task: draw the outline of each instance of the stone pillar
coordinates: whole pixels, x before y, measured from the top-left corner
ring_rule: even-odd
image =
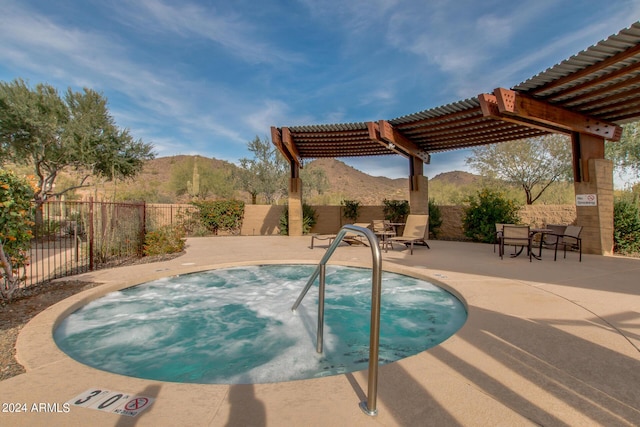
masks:
[[[292,160],[291,165],[291,176],[289,184],[288,211],[288,236],[303,236],[303,222],[302,199],[302,181],[299,175],[299,167]]]
[[[582,226],[582,234],[583,252],[592,254],[609,255],[613,253],[613,163],[609,160],[604,159],[604,139],[583,134],[576,134],[572,136],[574,167],[574,185],[576,200],[577,225]]]
[[[576,197],[584,198],[588,195],[595,195],[595,206],[582,206],[577,202],[576,210],[577,218],[577,224],[583,227],[581,235],[583,246],[583,252],[592,254],[609,255],[613,254],[613,164],[610,160],[602,159],[589,159],[588,164],[589,181],[575,182],[574,186]]]
[[[410,191],[409,195],[410,211],[411,214],[429,214],[428,199],[428,178],[423,175],[423,161],[416,157],[410,157],[410,172],[409,181]]]

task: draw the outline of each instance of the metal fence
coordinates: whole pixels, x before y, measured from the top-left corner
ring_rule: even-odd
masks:
[[[165,226],[180,226],[187,235],[203,232],[198,226],[198,209],[191,205],[168,205],[137,203],[121,203],[86,201],[47,201],[35,213],[34,237],[31,246],[29,263],[24,270],[26,278],[22,286],[28,286],[54,279],[97,269],[107,264],[142,256],[145,234]]]

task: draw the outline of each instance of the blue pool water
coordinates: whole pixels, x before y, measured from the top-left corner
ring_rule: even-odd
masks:
[[[175,382],[232,384],[277,382],[331,375],[368,369],[371,283],[371,269],[328,266],[325,309],[324,352],[318,355],[315,350],[317,315],[317,282],[294,314],[289,310],[316,266],[308,265],[267,265],[215,270],[158,280],[109,294],[88,304],[63,320],[53,334],[57,345],[72,358],[98,369],[140,378]],[[403,275],[383,271],[382,284],[380,344],[380,365],[416,354],[440,343],[456,332],[466,322],[466,310],[460,301],[448,292],[427,282]]]

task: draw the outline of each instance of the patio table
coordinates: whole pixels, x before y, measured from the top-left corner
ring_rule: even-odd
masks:
[[[542,248],[545,234],[550,233],[552,233],[554,230],[547,228],[531,228],[530,231],[530,235],[532,239],[536,234],[540,234],[542,236],[540,237],[539,254],[535,256],[535,253],[532,253],[533,257],[537,259],[537,260],[541,260]]]

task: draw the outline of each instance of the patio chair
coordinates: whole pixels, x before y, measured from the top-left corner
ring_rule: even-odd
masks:
[[[343,242],[344,242],[350,245],[358,245],[369,246],[367,242],[368,242],[366,238],[360,235],[348,233],[343,237]],[[371,223],[355,223],[351,225],[371,229]]]
[[[500,241],[500,258],[502,259],[505,252],[504,246],[514,246],[514,252],[510,257],[516,257],[521,254],[525,247],[527,248],[527,253],[529,256],[531,263],[532,257],[531,245],[532,239],[529,226],[517,225],[504,225],[502,235]],[[520,247],[519,251],[516,249]]]
[[[368,246],[366,239],[359,235],[354,234],[347,232],[341,241],[349,245],[359,245]],[[311,242],[310,249],[313,249],[315,240],[328,240],[328,246],[330,246],[337,236],[337,233],[332,234],[311,234]],[[370,223],[356,223],[352,225],[359,226],[365,228],[370,228]]]
[[[562,234],[555,235],[557,238],[555,246],[554,260],[555,262],[557,258],[557,254],[558,246],[562,245],[564,252],[564,257],[566,260],[566,255],[567,249],[574,251],[579,251],[579,260],[581,263],[582,253],[582,247],[580,233],[581,235],[582,226],[568,225]]]
[[[552,231],[550,232],[543,233],[542,240],[538,243],[544,248],[550,249],[554,249],[559,238],[558,236],[563,235],[567,226],[558,224],[547,224],[544,228]]]
[[[500,249],[500,241],[502,237],[503,227],[506,225],[515,225],[513,224],[496,223],[495,226],[496,230],[496,234],[494,243],[493,248],[494,253],[495,253],[496,243]]]
[[[410,253],[413,254],[413,247],[415,243],[421,243],[430,248],[426,241],[428,234],[428,221],[429,215],[421,214],[408,214],[404,230],[402,234],[404,235],[388,238],[393,250],[393,243],[402,243],[410,246]]]
[[[378,239],[382,247],[386,250],[390,244],[389,239],[396,236],[396,232],[387,220],[373,220],[371,224],[372,231]]]

